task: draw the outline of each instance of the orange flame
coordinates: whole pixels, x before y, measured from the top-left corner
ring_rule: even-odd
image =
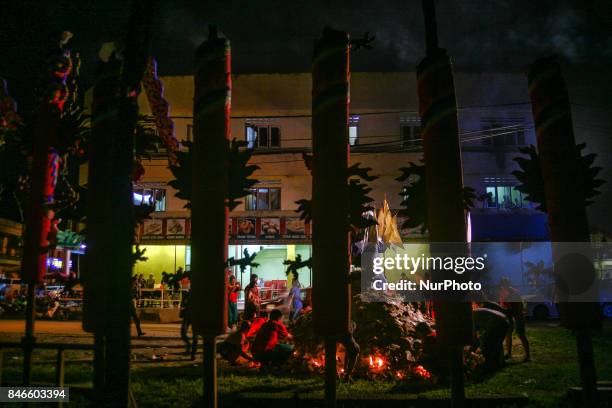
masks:
[[[368,358],[368,363],[371,370],[376,372],[377,371],[381,371],[386,368],[387,363],[386,359],[384,356],[378,355],[369,355]]]
[[[414,372],[418,375],[424,379],[428,379],[431,378],[431,373],[421,365],[419,365],[415,367]]]

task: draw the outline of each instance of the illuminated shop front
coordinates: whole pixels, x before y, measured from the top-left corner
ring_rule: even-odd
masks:
[[[310,225],[294,217],[278,217],[274,218],[254,217],[231,217],[230,222],[230,243],[227,256],[242,259],[245,249],[249,254],[258,253],[254,261],[260,265],[256,268],[247,267],[242,273],[238,266],[233,267],[233,272],[243,287],[248,283],[251,273],[257,274],[263,283],[275,281],[287,281],[286,266],[282,264],[286,260],[293,260],[299,255],[304,260],[310,258],[312,250],[310,243]],[[146,260],[137,262],[134,269],[134,274],[143,274],[146,279],[152,274],[157,284],[161,281],[162,272],[174,273],[179,267],[190,271],[191,257],[191,248],[189,244],[190,232],[190,220],[186,218],[154,218],[144,222],[139,231],[140,249],[145,251]],[[300,271],[300,281],[305,288],[311,285],[311,271],[306,268]]]

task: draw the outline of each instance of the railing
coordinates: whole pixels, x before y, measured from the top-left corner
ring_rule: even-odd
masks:
[[[287,295],[289,290],[286,288],[278,288],[264,287],[260,289],[260,297],[262,301],[269,301],[276,300]]]
[[[137,307],[142,308],[148,307],[157,308],[180,308],[183,296],[184,289],[177,290],[157,288],[144,288],[139,290],[139,296],[137,302]]]
[[[89,343],[87,344],[46,343],[35,343],[28,345],[23,342],[0,342],[0,384],[3,384],[4,355],[7,349],[22,349],[29,347],[33,350],[37,349],[46,350],[57,350],[55,366],[55,385],[62,388],[65,384],[65,351],[70,350],[75,350],[94,351],[94,344]],[[131,350],[138,349],[184,349],[184,345],[174,345],[170,344],[166,345],[145,344],[131,345]]]

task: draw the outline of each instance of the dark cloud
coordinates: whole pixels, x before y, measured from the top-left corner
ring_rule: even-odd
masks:
[[[413,70],[424,54],[424,35],[420,0],[323,1],[319,0],[239,0],[201,1],[160,1],[153,50],[163,74],[189,74],[192,70],[193,51],[206,36],[208,24],[215,24],[232,42],[234,70],[238,72],[270,72],[309,71],[313,41],[326,25],[349,31],[354,35],[361,35],[366,31],[376,34],[375,50],[369,52],[363,51],[352,56],[352,69],[357,70]],[[453,56],[457,69],[475,71],[521,71],[536,58],[556,53],[563,56],[569,66],[583,67],[609,64],[612,57],[612,21],[609,1],[582,2],[541,0],[438,0],[437,4],[440,43]],[[3,34],[0,38],[3,54],[0,64],[0,75],[8,76],[13,82],[23,80],[36,64],[38,37],[51,29],[71,29],[75,34],[72,47],[81,51],[84,58],[84,76],[91,80],[99,44],[117,33],[125,23],[129,10],[129,1],[121,0],[58,0],[51,2],[21,0],[11,2],[0,17]]]

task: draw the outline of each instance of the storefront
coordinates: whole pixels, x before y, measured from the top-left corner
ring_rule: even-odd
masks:
[[[312,249],[310,244],[311,232],[310,225],[296,217],[278,217],[274,218],[258,217],[232,217],[229,224],[230,244],[228,250],[228,258],[242,259],[245,249],[249,254],[258,253],[254,261],[260,265],[255,268],[246,267],[242,272],[239,266],[233,266],[233,272],[243,287],[247,284],[252,273],[257,274],[263,283],[275,281],[287,281],[286,266],[282,263],[288,259],[293,260],[299,255],[304,260],[310,258]],[[144,256],[148,259],[136,263],[134,273],[143,274],[146,279],[153,274],[156,283],[160,283],[162,272],[174,273],[179,267],[185,270],[191,270],[190,223],[189,218],[156,218],[145,221],[139,231],[139,240],[140,249],[145,251]],[[311,286],[311,271],[306,268],[300,271],[300,282],[305,287]]]

